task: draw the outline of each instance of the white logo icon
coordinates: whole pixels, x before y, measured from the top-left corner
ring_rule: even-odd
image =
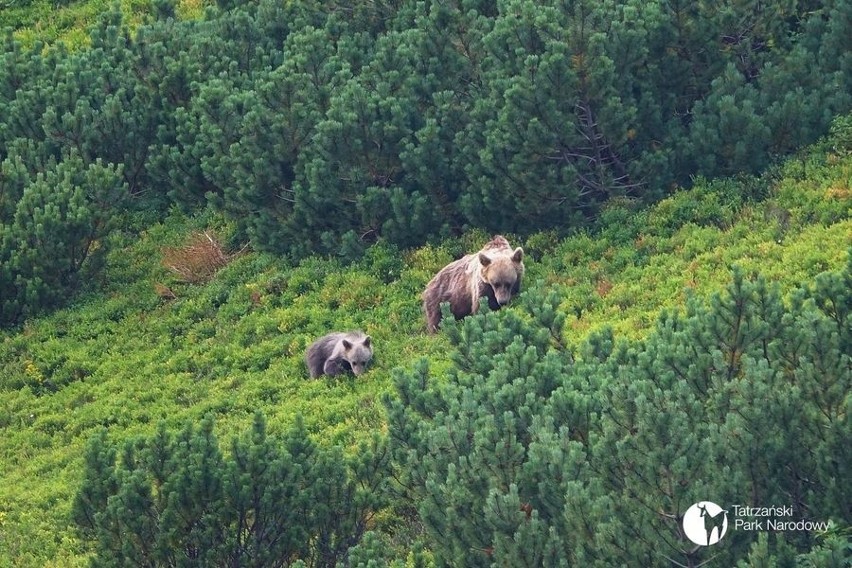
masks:
[[[719,505],[709,501],[703,501],[693,504],[684,515],[682,524],[686,536],[696,545],[708,546],[718,543],[726,533],[728,526],[727,511],[722,509]]]

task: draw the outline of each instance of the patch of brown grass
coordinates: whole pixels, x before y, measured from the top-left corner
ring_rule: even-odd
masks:
[[[208,282],[218,270],[224,267],[240,253],[230,254],[225,251],[216,237],[205,231],[191,233],[185,245],[176,248],[164,247],[162,251],[163,259],[162,264],[174,273],[179,280],[186,283],[196,284]]]

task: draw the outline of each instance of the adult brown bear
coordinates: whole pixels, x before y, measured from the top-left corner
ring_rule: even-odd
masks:
[[[480,297],[487,297],[490,309],[495,310],[508,303],[520,290],[521,280],[524,272],[523,251],[520,247],[513,249],[503,236],[497,235],[478,252],[467,255],[443,268],[428,284],[422,296],[428,331],[432,334],[436,332],[441,319],[440,303],[449,302],[451,311],[457,320],[477,311]]]

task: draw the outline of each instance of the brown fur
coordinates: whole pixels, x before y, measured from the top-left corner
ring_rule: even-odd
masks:
[[[477,311],[480,298],[487,297],[490,308],[495,310],[508,303],[520,290],[521,281],[524,271],[522,247],[512,249],[505,237],[497,235],[477,253],[469,254],[443,268],[428,284],[422,296],[428,331],[432,334],[436,332],[441,319],[440,303],[449,302],[451,311],[457,320]]]

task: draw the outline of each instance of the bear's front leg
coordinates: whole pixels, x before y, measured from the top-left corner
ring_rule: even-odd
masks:
[[[348,370],[348,363],[344,359],[340,358],[336,358],[334,359],[330,359],[325,362],[323,369],[323,374],[330,376],[335,376],[339,374],[343,373]]]
[[[423,309],[425,313],[427,322],[427,329],[428,333],[433,334],[437,332],[442,315],[440,309],[440,305],[435,303],[434,301],[428,301],[424,303]]]

